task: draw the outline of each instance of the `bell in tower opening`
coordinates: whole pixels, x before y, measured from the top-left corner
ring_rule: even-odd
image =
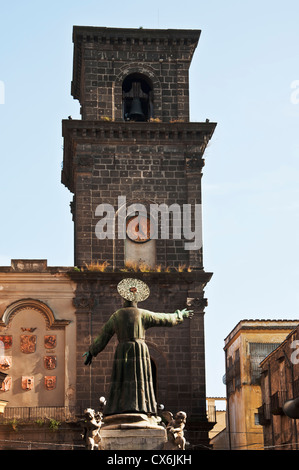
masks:
[[[123,116],[125,121],[139,121],[137,122],[147,121],[151,118],[153,114],[152,91],[152,86],[150,80],[142,74],[132,74],[127,76],[123,82],[122,88],[123,96]]]

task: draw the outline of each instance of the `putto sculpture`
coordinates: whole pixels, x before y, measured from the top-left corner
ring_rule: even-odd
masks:
[[[186,422],[187,416],[185,412],[181,411],[177,412],[173,418],[172,412],[165,412],[161,413],[168,423],[166,428],[168,441],[165,445],[165,449],[172,450],[185,450],[186,442],[184,435],[184,430]]]
[[[100,429],[102,425],[102,413],[98,412],[97,414],[92,408],[87,408],[84,412],[84,416],[85,418],[82,424],[83,428],[83,432],[81,436],[85,443],[85,450],[98,450],[99,444],[101,440],[100,433]]]
[[[99,354],[106,346],[112,337],[116,334],[118,342],[114,357],[110,391],[105,409],[105,416],[126,413],[139,413],[157,415],[157,405],[154,390],[152,375],[150,355],[145,340],[145,331],[152,327],[168,327],[181,324],[185,318],[192,318],[193,312],[186,309],[178,310],[173,313],[156,313],[136,307],[137,303],[146,300],[150,293],[149,287],[142,280],[131,278],[125,278],[117,286],[118,292],[124,300],[123,307],[113,313],[85,354],[85,365],[90,365],[93,358]]]

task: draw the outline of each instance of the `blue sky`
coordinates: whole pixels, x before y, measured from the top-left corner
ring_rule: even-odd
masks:
[[[153,0],[149,3],[117,0],[111,3],[100,0],[24,1],[17,0],[13,3],[1,2],[0,31],[0,82],[5,88],[5,101],[0,106],[0,205],[1,221],[0,244],[0,265],[10,265],[11,258],[47,258],[50,266],[73,264],[73,229],[69,207],[71,194],[60,182],[62,151],[61,120],[70,115],[79,119],[79,104],[70,95],[72,72],[72,25],[105,26],[109,27],[201,29],[202,33],[190,70],[190,121],[203,121],[207,118],[218,123],[214,136],[206,152],[203,181],[204,251],[205,270],[215,273],[205,292],[209,302],[205,317],[207,392],[208,396],[225,396],[225,388],[221,381],[224,371],[223,340],[241,319],[298,319],[299,295],[298,282],[299,276],[298,230],[299,226],[299,105],[293,84],[299,79],[299,2],[288,0],[283,2],[264,0],[240,1],[202,0],[169,1]]]

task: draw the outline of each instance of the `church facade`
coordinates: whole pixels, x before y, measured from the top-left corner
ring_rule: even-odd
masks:
[[[177,309],[188,308],[194,310],[194,318],[175,328],[153,328],[147,332],[146,339],[151,358],[157,402],[173,413],[182,410],[187,412],[188,441],[195,447],[208,444],[208,432],[211,427],[206,415],[204,332],[205,287],[212,275],[204,270],[201,236],[201,182],[205,149],[215,130],[215,122],[189,122],[189,67],[200,36],[198,30],[159,30],[106,28],[75,26],[73,30],[74,55],[73,64],[72,96],[80,102],[82,120],[67,119],[62,122],[64,148],[62,182],[73,195],[71,210],[74,223],[74,267],[51,268],[44,260],[13,260],[11,267],[1,268],[0,333],[3,352],[2,369],[7,375],[1,391],[2,399],[9,401],[8,407],[54,406],[99,408],[99,397],[107,395],[116,340],[112,340],[90,367],[84,366],[83,355],[110,315],[121,306],[121,299],[117,292],[117,284],[127,276],[143,280],[150,287],[150,295],[141,307],[156,312],[172,313]]]

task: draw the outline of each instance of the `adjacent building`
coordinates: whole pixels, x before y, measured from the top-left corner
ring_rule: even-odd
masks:
[[[215,422],[215,424],[209,433],[210,443],[213,450],[228,450],[228,441],[226,429],[226,397],[207,397],[207,408],[208,418],[210,422]],[[219,404],[222,405],[219,408]]]
[[[299,432],[299,352],[299,328],[297,325],[287,336],[284,341],[263,360],[260,365],[261,371],[261,405],[259,409],[259,418],[260,422],[263,426],[264,440],[264,446],[266,450],[299,450],[298,440]]]
[[[260,364],[264,358],[277,348],[294,329],[298,325],[298,321],[288,320],[241,320],[226,338],[224,347],[225,355],[226,374],[224,379],[227,391],[227,420],[226,427],[229,450],[260,450],[264,448],[263,422],[260,418],[260,408],[262,404],[261,381],[261,371]]]

